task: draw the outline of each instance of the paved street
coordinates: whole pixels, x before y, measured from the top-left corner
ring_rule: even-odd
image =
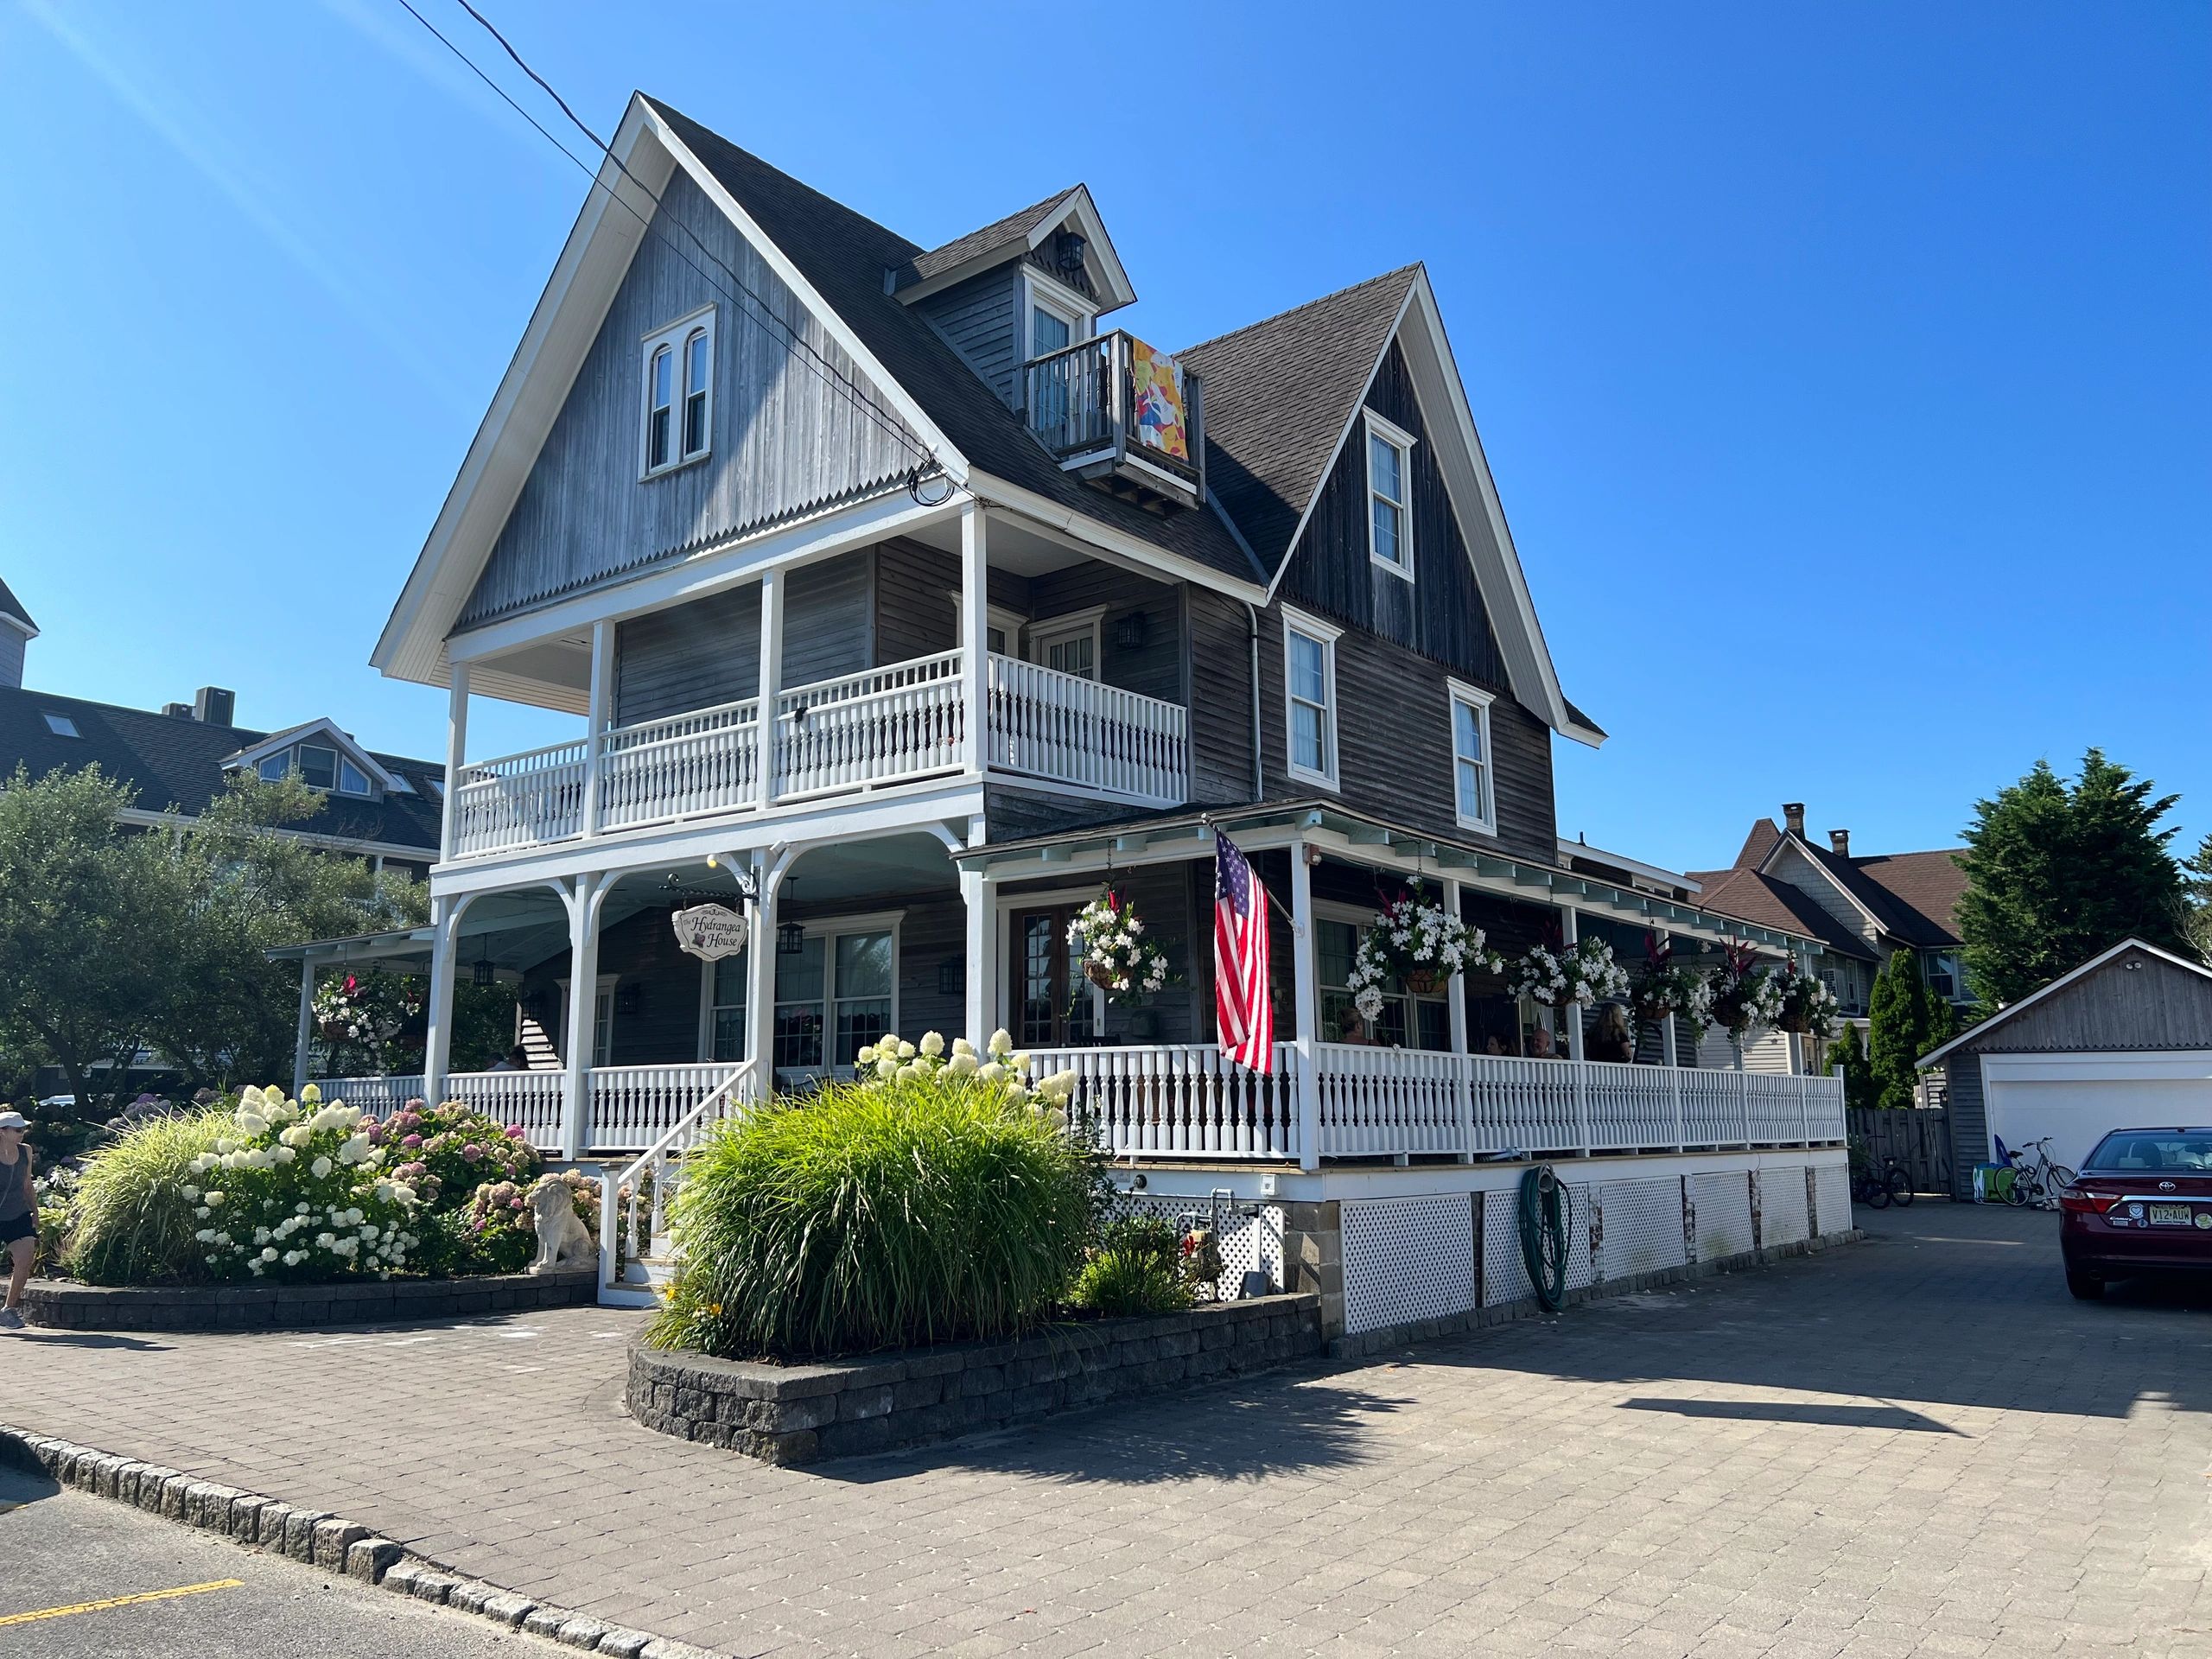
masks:
[[[45,1478],[0,1466],[0,1653],[32,1659],[206,1659],[209,1655],[251,1654],[257,1659],[552,1659],[571,1649],[219,1541],[166,1521],[73,1491],[59,1491]]]
[[[2058,1277],[2051,1217],[1924,1202],[1902,1215],[1864,1216],[1875,1241],[1755,1273],[1599,1304],[1350,1368],[1315,1370],[1101,1412],[950,1448],[785,1471],[643,1432],[620,1414],[621,1349],[637,1316],[596,1309],[394,1332],[219,1337],[34,1336],[0,1344],[0,1419],[349,1516],[471,1574],[627,1624],[747,1655],[1383,1654],[1882,1655],[2020,1652],[2212,1654],[2212,1312],[2174,1294],[2126,1291],[2096,1306],[2071,1303]],[[21,1561],[0,1555],[10,1605],[72,1599],[78,1582],[25,1589]]]

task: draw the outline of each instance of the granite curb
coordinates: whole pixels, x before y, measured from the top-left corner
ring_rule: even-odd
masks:
[[[418,1556],[366,1527],[335,1516],[0,1423],[0,1459],[42,1471],[59,1485],[130,1506],[316,1567],[494,1622],[582,1650],[616,1656],[616,1659],[717,1659],[712,1650],[624,1627],[500,1588]]]

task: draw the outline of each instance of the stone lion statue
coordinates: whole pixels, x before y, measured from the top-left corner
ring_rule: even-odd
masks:
[[[530,1198],[537,1241],[537,1255],[527,1272],[536,1275],[561,1268],[584,1265],[596,1255],[597,1245],[575,1212],[573,1197],[564,1182],[548,1179],[534,1187]]]

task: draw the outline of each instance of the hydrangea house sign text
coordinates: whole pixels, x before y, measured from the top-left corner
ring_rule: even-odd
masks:
[[[671,920],[681,950],[709,962],[736,954],[744,949],[747,938],[747,925],[745,917],[720,904],[708,904],[673,912]]]

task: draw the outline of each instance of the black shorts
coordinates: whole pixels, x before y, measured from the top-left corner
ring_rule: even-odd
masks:
[[[19,1240],[36,1238],[38,1230],[35,1215],[26,1215],[14,1219],[0,1219],[0,1248],[10,1245]]]

